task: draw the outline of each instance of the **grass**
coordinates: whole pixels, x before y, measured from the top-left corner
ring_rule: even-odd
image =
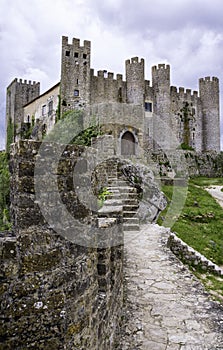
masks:
[[[208,178],[201,177],[197,178],[194,178],[189,181],[187,195],[184,207],[173,225],[170,229],[174,232],[185,242],[213,262],[220,266],[223,266],[223,210],[213,197],[203,188],[207,186],[219,185],[223,185],[223,178]],[[207,288],[220,295],[223,302],[223,279],[213,275],[203,274],[197,271],[197,273]],[[162,189],[166,196],[170,206],[173,192],[173,186],[163,186]],[[168,207],[161,215],[158,222],[161,226],[164,221],[166,213],[168,212]]]
[[[198,186],[204,186],[204,187],[208,186],[221,185],[223,186],[223,178],[212,178],[200,177],[196,177],[192,179],[191,178],[190,183]]]

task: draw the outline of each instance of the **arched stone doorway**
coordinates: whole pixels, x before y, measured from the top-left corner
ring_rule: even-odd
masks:
[[[133,134],[131,132],[127,131],[122,135],[121,142],[121,154],[124,155],[135,155],[135,138]]]

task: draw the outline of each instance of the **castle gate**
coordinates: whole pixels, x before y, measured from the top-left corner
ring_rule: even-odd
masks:
[[[134,135],[131,133],[132,132],[126,131],[123,135],[121,139],[121,154],[124,155],[135,155],[135,139]]]

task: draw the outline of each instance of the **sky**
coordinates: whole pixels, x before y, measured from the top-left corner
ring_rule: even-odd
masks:
[[[102,69],[125,75],[125,60],[137,56],[145,59],[145,78],[151,80],[151,67],[160,63],[168,63],[171,67],[171,85],[198,90],[198,78],[214,75],[220,79],[221,107],[222,112],[223,110],[223,0],[102,0],[0,0],[0,59],[1,65],[0,88],[0,150],[5,147],[5,102],[6,88],[15,77],[40,82],[42,93],[60,81],[61,35],[68,36],[70,43],[73,37],[91,41],[91,66],[96,71]],[[222,116],[222,135],[223,133],[223,111]]]

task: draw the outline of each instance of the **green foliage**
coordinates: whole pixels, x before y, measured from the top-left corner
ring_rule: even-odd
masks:
[[[190,180],[191,185],[192,184],[198,186],[205,186],[203,187],[218,185],[222,185],[223,187],[223,178],[220,177],[216,178],[199,177],[195,177]]]
[[[75,137],[72,143],[75,144],[87,146],[90,146],[91,144],[91,140],[99,135],[101,135],[101,130],[99,125],[93,125],[88,128],[84,130]]]
[[[217,276],[209,273],[205,273],[196,271],[193,271],[196,276],[201,280],[205,287],[209,292],[212,296],[212,297],[222,303],[223,301],[223,277]]]
[[[64,144],[73,144],[85,146],[90,146],[92,138],[96,137],[102,134],[99,124],[94,121],[88,127],[84,129],[83,122],[83,115],[82,111],[78,110],[72,110],[64,113],[61,119],[57,121],[55,126],[51,133],[47,135],[47,140],[53,141]]]
[[[194,151],[194,148],[185,143],[182,143],[180,146],[181,149],[185,150],[189,150]]]
[[[190,121],[193,121],[194,119],[194,109],[191,109],[189,104],[187,101],[183,101],[183,106],[178,114],[178,115],[180,119],[183,124],[183,143],[181,144],[181,148],[187,150],[193,150],[193,148],[189,146],[190,140]],[[192,107],[192,104],[191,105]]]
[[[74,138],[83,130],[83,115],[81,111],[77,110],[72,110],[64,113],[61,117],[61,119],[57,120],[57,122],[54,127],[49,134],[47,134],[45,138],[47,141],[51,141],[63,144],[68,144],[72,143]]]
[[[13,125],[12,121],[10,117],[7,127],[7,133],[6,150],[7,154],[9,154],[10,150],[10,145],[13,143],[14,139],[14,123]]]
[[[181,214],[171,229],[184,241],[189,245],[212,261],[221,267],[223,264],[223,241],[222,237],[223,217],[223,210],[215,200],[207,191],[202,188],[204,186],[219,185],[223,185],[223,178],[212,178],[198,177],[190,180],[186,202]],[[192,271],[202,282],[207,290],[211,293],[213,297],[223,303],[223,278],[210,273],[206,273],[198,268],[200,267],[190,266]],[[163,186],[162,189],[166,196],[170,205],[173,192],[173,186]],[[162,225],[162,217],[159,217],[158,223]],[[167,207],[162,213],[163,217],[168,209]]]
[[[61,95],[58,95],[58,103],[56,111],[56,122],[60,120],[61,118]]]
[[[211,179],[197,178],[190,181],[188,189],[188,193],[185,205],[181,214],[171,229],[184,241],[216,264],[223,265],[223,242],[222,237],[223,215],[223,210],[215,200],[208,192],[197,185],[199,183],[212,185]],[[162,189],[170,203],[171,199],[171,186],[164,186]],[[162,218],[160,216],[158,223],[162,225]],[[213,183],[216,183],[216,179],[214,179]],[[162,212],[162,216],[166,214]],[[223,180],[220,178],[219,182]]]
[[[33,130],[33,125],[32,127],[31,123],[27,122],[29,123],[24,123],[22,124],[21,133],[21,139],[29,139],[31,135]]]
[[[99,206],[100,207],[102,207],[104,202],[110,194],[110,193],[106,187],[102,187],[104,188],[101,188],[98,194]]]
[[[8,166],[8,156],[6,152],[0,152],[0,230],[6,230],[10,228],[9,212],[10,198],[10,176]]]
[[[32,115],[32,127],[34,127],[35,123],[35,117],[36,116]]]

